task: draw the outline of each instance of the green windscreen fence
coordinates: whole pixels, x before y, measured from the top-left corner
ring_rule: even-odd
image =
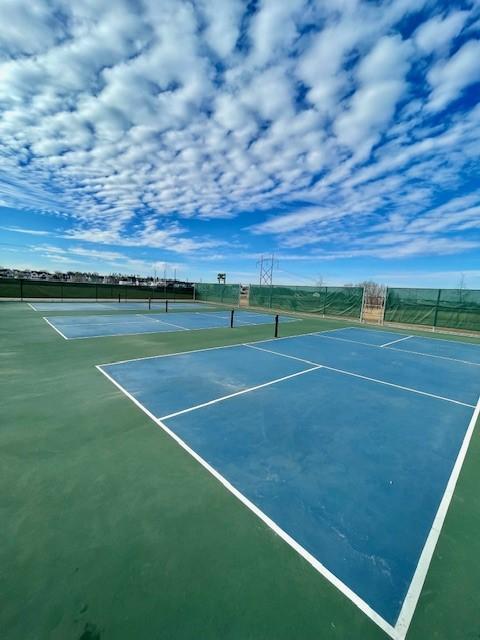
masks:
[[[271,286],[259,285],[250,285],[249,294],[249,305],[253,306],[326,315],[360,318],[362,306],[363,292],[363,287],[325,287],[287,286],[275,285]]]
[[[236,284],[197,283],[195,286],[195,299],[200,301],[217,302],[228,304],[239,305],[240,285]]]
[[[443,289],[388,288],[385,309],[385,322],[428,325],[434,327],[480,331],[480,290]]]
[[[151,287],[147,286],[86,283],[79,283],[52,281],[42,281],[22,279],[0,279],[0,298],[28,299],[41,298],[66,299],[96,299],[129,300],[154,298],[193,299],[193,286],[170,284],[163,286]]]

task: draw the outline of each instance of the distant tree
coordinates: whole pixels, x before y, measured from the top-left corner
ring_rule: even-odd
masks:
[[[367,296],[376,297],[384,296],[385,286],[376,282],[372,280],[366,280],[368,281],[363,281],[356,284],[355,286],[363,287]]]
[[[365,306],[370,307],[383,307],[384,304],[386,288],[385,285],[380,284],[372,280],[368,280],[358,283],[356,286],[362,287],[364,290],[364,300]]]

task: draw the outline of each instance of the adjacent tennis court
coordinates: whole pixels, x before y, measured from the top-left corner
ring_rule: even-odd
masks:
[[[76,339],[169,332],[186,331],[205,329],[224,328],[230,327],[232,322],[232,311],[209,311],[199,312],[195,311],[185,313],[179,312],[168,314],[128,314],[100,315],[50,316],[43,318],[53,329],[65,339],[69,340]],[[234,311],[233,327],[254,325],[269,324],[274,324],[274,316],[265,314],[243,311]],[[283,316],[279,319],[282,324],[288,322],[302,322],[298,318]]]
[[[124,361],[98,366],[99,370],[215,477],[393,638],[403,638],[410,624],[479,412],[480,346],[352,327],[331,331]],[[72,335],[92,328],[88,322],[61,326]]]
[[[171,310],[210,309],[214,307],[205,303],[192,301],[158,300],[153,301],[143,300],[141,301],[132,301],[112,302],[106,301],[100,302],[88,301],[37,302],[27,303],[33,310],[41,312],[60,311],[112,311],[145,310],[149,309],[163,311],[167,302]]]

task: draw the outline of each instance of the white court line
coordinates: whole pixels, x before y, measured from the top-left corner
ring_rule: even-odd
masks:
[[[242,320],[237,317],[237,314],[234,314],[234,327],[239,325],[240,324],[245,325],[258,326],[264,323],[260,323],[250,322]],[[214,315],[214,317],[219,319],[226,320],[230,323],[230,317],[229,315],[225,316]],[[196,314],[201,315],[210,316],[210,318],[213,314],[206,313],[202,312],[195,312]]]
[[[351,601],[367,616],[394,640],[403,640],[404,636],[400,634],[362,599],[344,583],[287,533],[283,529],[237,489],[222,475],[196,452],[161,420],[155,416],[113,378],[103,370],[101,364],[95,367],[108,379],[154,422],[223,485],[229,491],[290,546],[332,584]]]
[[[234,316],[234,325],[238,326],[240,325],[259,326],[264,324],[267,325],[270,323],[266,322],[252,322],[245,320],[241,320],[242,316],[238,317],[236,313]],[[198,315],[203,315],[210,316],[210,318],[213,314],[216,318],[227,320],[231,320],[229,316],[223,316],[214,315],[215,312],[211,313],[201,312],[194,312]],[[273,324],[274,320],[274,316],[269,316],[266,314],[257,314],[257,317],[265,318],[272,317],[271,323]]]
[[[100,364],[99,366],[103,367],[150,359],[170,357],[180,355],[187,355],[193,353],[208,351],[219,349],[225,349],[242,346],[247,346],[251,344],[258,344],[262,343],[289,339],[296,338],[300,338],[304,336],[317,335],[323,332],[310,332],[306,333],[288,336],[283,336],[275,339],[267,338],[254,341],[247,343],[243,342],[239,343],[234,343],[227,345],[222,345],[211,347],[202,348],[170,353],[147,356]],[[330,332],[343,330],[343,328],[333,329],[324,330]]]
[[[454,340],[447,338],[440,338],[438,337],[430,331],[425,330],[424,333],[427,335],[417,335],[415,334],[411,337],[422,338],[428,340],[462,344],[466,345],[473,346],[480,348],[480,343],[466,342],[464,341]],[[371,329],[361,326],[351,326],[345,327],[339,330],[350,329],[354,329],[376,333],[392,334],[401,335],[393,331],[389,331],[377,329]],[[459,335],[457,334],[451,334],[454,335]]]
[[[201,312],[195,311],[194,314],[196,315],[200,315],[216,318],[219,320],[230,320],[230,316],[222,316],[216,315],[216,312],[209,312],[211,313],[205,312]]]
[[[456,486],[480,412],[480,397],[479,397],[466,432],[444,493],[422,552],[396,624],[395,629],[398,633],[400,638],[405,638],[413,616],[435,550]]]
[[[43,317],[43,318],[47,324],[57,332],[60,336],[66,340],[68,340],[71,339],[66,336],[55,326],[45,317]]]
[[[473,405],[449,398],[430,393],[381,380],[369,377],[329,366],[324,364],[285,354],[249,344],[243,345],[253,349],[255,349],[271,353],[310,364],[320,366],[328,370],[334,371],[342,374],[359,378],[400,389],[421,395],[464,406],[474,408],[474,405]]]
[[[139,314],[135,314],[145,320],[146,319],[152,320],[152,321],[170,326],[176,327],[177,328],[181,330],[188,331],[189,329],[179,325],[164,321],[165,320],[160,320],[152,315],[148,315],[146,316]]]
[[[211,317],[217,317],[221,319],[229,319],[229,315],[228,314],[224,316],[219,316],[218,313],[224,313],[222,312],[215,311],[209,312],[204,312],[194,311],[196,312],[192,312],[196,315],[203,315]]]
[[[123,333],[103,334],[82,336],[78,336],[66,338],[71,341],[76,340],[80,340],[94,338],[110,338],[130,336],[154,335],[158,335],[164,333],[169,333],[174,332],[173,328],[172,330],[160,331],[153,331],[133,332]]]
[[[27,302],[26,304],[32,309],[35,311],[39,311],[32,305],[32,303]]]
[[[124,333],[104,334],[71,337],[67,340],[75,340],[95,338],[105,338],[120,337],[124,336],[158,334],[169,333],[176,332],[173,328],[172,330],[158,331],[128,332]],[[231,329],[226,326],[211,326],[209,327],[183,328],[186,331],[202,331],[218,329]],[[151,357],[163,357],[160,355],[158,356],[151,356],[144,358],[137,358],[140,359],[145,359]],[[140,323],[132,322],[126,324],[142,324]],[[270,338],[262,340],[265,341],[269,341],[272,339]],[[219,347],[211,347],[210,349],[221,348]],[[175,354],[162,354],[165,355],[177,355]],[[115,323],[104,323],[107,324],[117,324]],[[290,337],[294,337],[292,336],[285,336],[285,338]],[[234,345],[225,345],[229,347]],[[84,325],[88,327],[92,325]],[[257,326],[264,326],[262,325],[254,325]],[[73,324],[68,326],[74,326]],[[133,360],[138,360],[134,358]]]
[[[471,361],[463,360],[456,358],[434,354],[430,354],[407,349],[399,349],[392,346],[391,350],[425,356],[428,357],[441,359],[460,363],[480,367],[480,363],[476,363]]]
[[[251,322],[244,320],[239,319],[235,317],[234,320],[234,326],[265,326],[273,325],[273,319],[271,323],[267,322]]]
[[[409,335],[392,341],[384,344],[379,345],[380,348],[386,347],[397,343],[403,341],[407,340],[414,337],[415,336]]]
[[[99,325],[100,326],[116,324],[142,324],[142,322],[134,320],[128,321],[121,319],[114,320],[116,321],[92,322],[85,323],[73,322],[68,323],[63,326],[74,327],[86,327],[95,326]],[[65,317],[70,318],[70,315]],[[134,317],[133,315],[130,317]],[[63,316],[60,317],[63,318]]]
[[[204,407],[212,405],[237,396],[241,395],[278,383],[322,368],[321,364],[308,369],[275,379],[268,382],[264,383],[223,396],[207,402],[192,406],[186,409],[182,410],[160,417],[159,419],[163,421],[176,416],[191,412]]]
[[[400,349],[393,347],[389,347],[388,350],[397,351],[401,353],[408,353],[427,357],[440,359],[475,366],[480,366],[480,363],[469,361],[451,357],[434,354],[430,354],[425,352],[421,352],[409,349]],[[319,332],[311,334],[322,338],[328,338],[328,339],[362,345],[378,349],[383,347],[386,345],[376,345],[357,340],[335,337],[337,336],[323,335],[329,331],[325,332]],[[422,338],[424,336],[410,336],[414,338],[418,337]],[[456,343],[459,341],[451,341],[445,340],[448,342]],[[470,343],[464,343],[460,343],[468,345]]]

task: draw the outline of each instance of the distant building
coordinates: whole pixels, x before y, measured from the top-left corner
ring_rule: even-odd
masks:
[[[191,286],[192,283],[186,281],[171,279],[156,279],[150,276],[145,277],[134,275],[117,274],[101,275],[96,272],[85,272],[71,271],[65,272],[55,271],[54,273],[44,270],[22,270],[6,268],[0,268],[0,278],[13,278],[29,280],[38,280],[58,282],[106,284],[114,284],[125,286],[148,286],[160,288],[167,286]]]

